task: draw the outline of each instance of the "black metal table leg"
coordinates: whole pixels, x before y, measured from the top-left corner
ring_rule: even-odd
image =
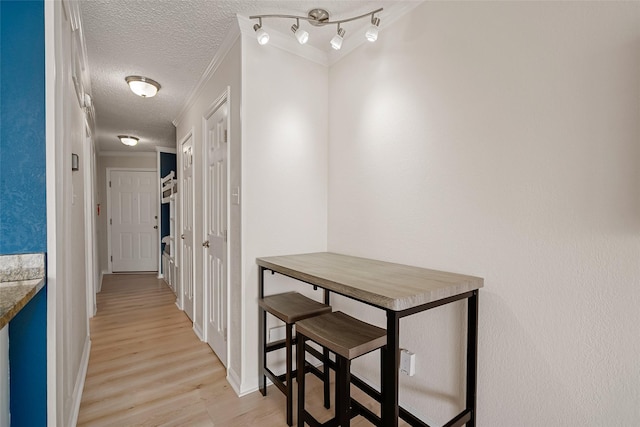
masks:
[[[468,427],[476,427],[477,388],[477,356],[478,334],[478,293],[476,290],[473,296],[468,298],[467,334],[467,362],[466,395],[466,406],[471,412],[471,418],[467,425]]]
[[[329,350],[325,348],[323,351],[323,370],[324,392],[324,407],[328,409],[330,406],[330,381],[329,354]],[[330,291],[324,289],[324,302],[326,305],[330,305]]]
[[[398,427],[399,411],[398,399],[399,397],[399,362],[400,358],[399,339],[399,319],[398,313],[387,309],[387,347],[382,349],[382,385],[381,383],[382,399],[381,406],[382,424],[386,427]]]
[[[266,395],[266,377],[264,369],[266,365],[266,312],[263,308],[259,306],[259,333],[258,331],[259,339],[259,355],[258,359],[259,379],[259,386],[261,394],[264,396]],[[265,268],[260,266],[258,274],[259,298],[264,298],[264,274]]]

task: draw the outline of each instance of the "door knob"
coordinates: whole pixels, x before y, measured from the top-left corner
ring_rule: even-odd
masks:
[[[185,240],[183,239],[185,239],[185,235],[183,234],[181,234],[181,239]]]
[[[157,229],[158,229],[158,226],[156,225],[152,228]]]
[[[209,242],[208,240],[202,243],[202,245],[203,247],[208,248],[209,248]]]

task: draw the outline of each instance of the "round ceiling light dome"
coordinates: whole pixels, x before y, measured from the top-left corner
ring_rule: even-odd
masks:
[[[161,87],[159,83],[149,78],[141,76],[129,76],[125,78],[125,79],[133,93],[144,98],[151,97],[155,96]]]
[[[139,138],[134,136],[122,135],[118,135],[118,137],[123,144],[129,146],[134,146],[138,144]]]

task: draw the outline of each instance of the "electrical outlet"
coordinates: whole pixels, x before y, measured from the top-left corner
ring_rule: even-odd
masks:
[[[401,349],[400,366],[400,372],[409,376],[415,376],[415,354],[405,349]]]

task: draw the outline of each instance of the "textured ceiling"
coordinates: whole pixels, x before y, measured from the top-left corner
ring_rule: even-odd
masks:
[[[404,2],[394,1],[345,1],[195,0],[82,0],[80,5],[87,48],[93,101],[96,111],[96,143],[99,151],[155,151],[156,146],[175,147],[175,129],[172,123],[186,102],[186,98],[196,85],[219,48],[236,18],[236,14],[247,17],[253,14],[268,14],[275,13],[305,15],[308,10],[318,7],[328,9],[333,20],[368,12],[379,7],[389,8]],[[163,86],[156,97],[145,99],[134,95],[124,81],[127,75],[142,75],[157,81]],[[328,41],[335,32],[335,27],[309,29],[312,36],[310,44],[322,50],[329,50]],[[264,27],[288,33],[292,20],[269,20]],[[117,139],[118,134],[129,134],[141,138],[137,147],[125,147]]]

